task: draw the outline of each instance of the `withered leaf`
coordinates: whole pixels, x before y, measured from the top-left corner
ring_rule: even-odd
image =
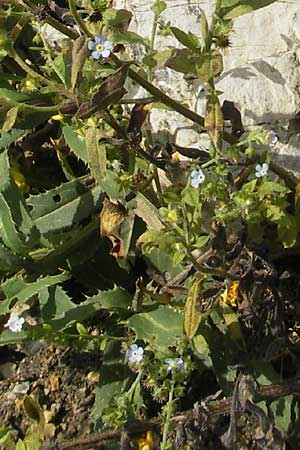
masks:
[[[126,62],[113,74],[107,77],[100,87],[97,93],[93,96],[92,101],[92,105],[97,107],[97,109],[104,109],[111,104],[115,103],[122,98],[126,91],[123,86],[125,82],[127,76],[129,65],[130,67],[131,62]]]
[[[127,130],[129,134],[130,133],[136,134],[140,132],[141,128],[149,113],[149,109],[147,110],[145,109],[145,105],[139,104],[135,104],[131,112],[131,114]]]
[[[218,97],[214,95],[209,95],[207,102],[206,114],[205,116],[204,125],[208,132],[211,138],[217,147],[219,140],[223,133],[223,126],[224,124],[223,115],[218,98]]]
[[[100,232],[101,236],[107,236],[110,240],[112,244],[112,248],[110,253],[114,256],[120,257],[124,257],[123,247],[123,243],[121,237],[121,227],[124,220],[127,215],[127,211],[125,207],[119,202],[113,202],[106,198],[103,202],[103,206],[100,215]]]
[[[73,92],[79,83],[81,79],[83,66],[84,66],[88,53],[87,45],[85,36],[80,36],[73,42],[72,55],[71,78],[71,88]]]

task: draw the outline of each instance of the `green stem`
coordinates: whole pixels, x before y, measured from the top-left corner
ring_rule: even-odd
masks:
[[[56,84],[49,80],[45,77],[42,75],[38,73],[25,63],[15,50],[14,48],[11,48],[9,52],[10,55],[18,64],[25,72],[33,78],[37,78],[39,80],[43,83],[47,84],[51,89],[57,90],[57,88]]]
[[[46,23],[57,30],[58,31],[72,39],[75,40],[79,35],[76,31],[70,28],[69,28],[60,22],[59,22],[55,19],[49,16],[46,20]]]
[[[75,2],[75,0],[68,0],[69,6],[70,11],[74,19],[74,20],[80,29],[83,33],[85,35],[89,37],[93,37],[93,35],[87,28],[85,23],[82,19],[78,13]]]
[[[144,78],[139,75],[135,70],[129,68],[128,73],[129,77],[140,85],[156,98],[156,99],[180,114],[194,122],[204,128],[204,118],[170,97],[157,88],[152,84]],[[118,59],[116,55],[111,54],[111,59],[119,68],[125,63]]]
[[[152,52],[153,54],[154,49],[154,45],[156,34],[157,27],[158,23],[158,16],[156,15],[155,14],[153,22],[151,36],[149,52],[151,56]],[[153,78],[153,68],[151,67],[149,67],[148,72],[148,78],[149,82],[152,82]]]
[[[168,402],[167,407],[167,412],[163,430],[163,436],[161,446],[161,450],[167,450],[167,441],[168,435],[171,419],[173,407],[173,399],[175,383],[174,384],[174,380],[171,385],[171,389],[170,389]]]

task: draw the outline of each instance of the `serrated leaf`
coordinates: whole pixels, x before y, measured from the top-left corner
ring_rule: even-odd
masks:
[[[88,156],[86,146],[84,139],[80,139],[76,132],[74,131],[72,127],[68,125],[64,125],[62,129],[62,132],[64,137],[67,144],[77,157],[81,159],[85,162],[88,162]]]
[[[91,173],[95,180],[100,183],[103,179],[106,173],[106,167],[107,163],[106,154],[106,144],[100,142],[102,135],[101,131],[98,129],[93,127],[89,127],[86,132],[86,145]]]
[[[0,272],[15,272],[22,268],[23,268],[27,265],[26,259],[18,255],[14,252],[7,248],[4,244],[0,242]]]
[[[72,300],[60,286],[54,286],[50,287],[46,287],[41,289],[39,293],[39,301],[42,319],[47,322],[52,319],[55,319],[64,315],[68,311],[76,307]]]
[[[10,249],[17,254],[24,256],[28,256],[28,251],[26,247],[20,238],[19,234],[17,230],[16,225],[13,219],[11,210],[8,204],[2,194],[0,192],[0,234],[1,238],[6,246]]]
[[[0,156],[0,176],[1,182],[0,191],[0,195],[2,199],[2,204],[4,208],[8,207],[20,241],[22,242],[22,247],[29,249],[36,247],[41,243],[40,235],[31,217],[24,199],[23,196],[17,187],[11,175],[10,170],[8,155],[7,151],[4,151]],[[24,249],[24,253],[20,253],[24,256],[29,252]],[[19,253],[15,248],[10,247],[14,252]],[[7,243],[3,238],[3,242],[9,247]],[[26,248],[23,243],[26,242]]]
[[[20,289],[11,296],[0,302],[0,315],[5,314],[9,312],[10,306],[13,300],[17,300],[16,305],[21,304],[25,302],[33,296],[39,293],[43,288],[52,286],[67,280],[70,276],[68,273],[64,272],[61,274],[52,276],[48,276],[41,278],[35,282],[23,284],[22,287],[20,285]]]
[[[20,439],[19,438],[16,444],[15,450],[26,450],[26,448],[24,442]]]
[[[6,117],[2,127],[2,132],[9,132],[13,127],[16,121],[18,114],[19,107],[17,106],[14,107],[8,110],[7,114],[6,112]]]
[[[156,309],[149,312],[136,314],[129,318],[128,322],[128,326],[134,330],[138,338],[149,342],[158,347],[166,347],[174,344],[177,338],[183,338],[183,318],[182,313],[165,306],[161,306]]]
[[[216,51],[213,51],[209,53],[204,53],[200,55],[196,63],[196,73],[198,77],[201,82],[206,82],[215,77],[219,75],[223,70],[223,58],[220,52]]]
[[[199,46],[199,42],[197,42],[197,40],[196,36],[189,32],[189,34],[186,33],[182,30],[176,27],[170,27],[171,30],[176,39],[182,44],[186,47],[192,50],[196,50]]]
[[[190,289],[185,303],[184,314],[184,327],[185,333],[189,339],[192,339],[195,335],[197,331],[201,321],[200,305],[199,304],[202,286],[203,281],[201,278],[194,281],[194,282]]]
[[[39,195],[31,196],[27,199],[27,203],[32,209],[31,214],[39,231],[48,238],[50,242],[56,242],[60,239],[56,231],[64,231],[79,223],[85,218],[89,217],[99,211],[101,205],[103,200],[103,195],[101,187],[86,188],[77,179]]]

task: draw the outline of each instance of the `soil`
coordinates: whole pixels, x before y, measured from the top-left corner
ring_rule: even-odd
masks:
[[[42,343],[36,343],[24,354],[24,350],[11,352],[8,348],[1,349],[0,362],[0,372],[3,378],[0,382],[0,426],[11,426],[15,431],[16,437],[23,438],[26,431],[31,423],[23,408],[23,398],[28,395],[36,400],[44,413],[49,443],[52,439],[57,441],[70,439],[92,433],[94,425],[90,415],[94,402],[100,362],[99,355],[68,348],[59,347]]]

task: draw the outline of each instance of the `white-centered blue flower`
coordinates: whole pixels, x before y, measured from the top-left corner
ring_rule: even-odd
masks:
[[[91,52],[92,51],[91,55],[94,59],[98,60],[101,57],[105,58],[109,57],[110,53],[113,48],[113,43],[108,40],[106,40],[103,36],[99,35],[95,36],[94,41],[89,41],[88,44],[88,48]]]
[[[269,168],[269,167],[268,163],[263,163],[262,165],[258,164],[257,166],[256,164],[256,171],[255,175],[258,179],[259,178],[266,176],[268,172]]]
[[[141,362],[143,358],[144,350],[141,346],[140,348],[137,344],[132,344],[130,348],[126,351],[126,357],[128,361],[128,362],[132,364]]]
[[[184,371],[186,368],[186,366],[183,361],[182,358],[168,358],[164,360],[167,365],[167,371],[170,372],[170,371],[172,372],[176,370]]]
[[[198,188],[200,184],[202,184],[205,180],[205,175],[201,169],[197,170],[193,170],[190,175],[191,177],[191,186],[195,188]]]
[[[9,320],[7,322],[4,326],[8,328],[9,328],[10,331],[15,332],[21,332],[22,330],[23,324],[25,323],[25,319],[17,314],[16,313],[12,313],[10,316]]]
[[[276,134],[272,129],[271,132],[270,130],[267,136],[266,143],[272,147],[274,147],[278,141],[278,136]]]

